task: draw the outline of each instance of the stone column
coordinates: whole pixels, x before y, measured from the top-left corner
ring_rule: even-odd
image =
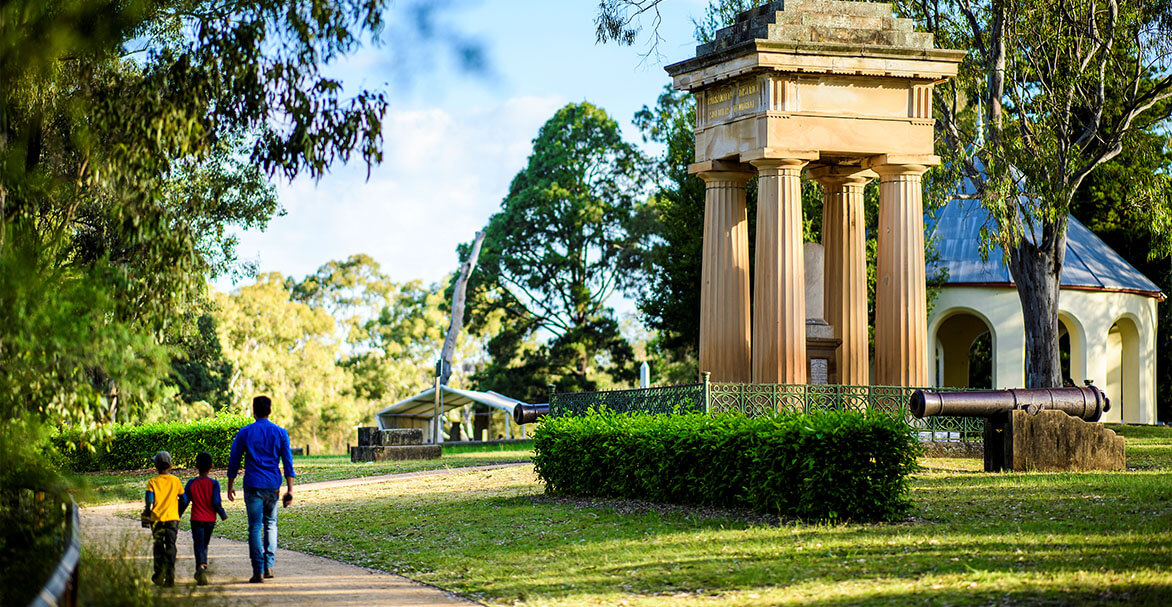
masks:
[[[801,191],[801,171],[807,160],[790,158],[783,159],[763,158],[751,162],[758,170],[758,191],[755,281],[753,302],[752,381],[758,383],[804,384],[807,380],[805,291]]]
[[[711,381],[734,382],[748,382],[750,375],[750,333],[748,233],[745,186],[752,173],[739,171],[703,171],[698,173],[706,184],[702,263],[699,370],[711,372]]]
[[[826,259],[824,276],[826,321],[833,326],[835,338],[841,340],[836,359],[840,383],[847,385],[866,385],[870,384],[869,357],[866,242],[863,192],[866,184],[878,175],[872,171],[856,167],[827,167],[813,172],[811,176],[819,181],[824,190],[822,241]]]
[[[926,386],[928,382],[926,322],[926,297],[922,187],[921,176],[934,163],[935,157],[924,158],[919,162],[897,162],[887,157],[880,157],[869,166],[880,175],[880,197],[875,334],[875,385]]]

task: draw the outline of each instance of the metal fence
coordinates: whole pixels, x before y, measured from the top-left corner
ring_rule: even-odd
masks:
[[[79,521],[79,511],[76,503],[71,498],[69,504],[64,505],[65,511],[65,521],[63,541],[64,547],[63,554],[56,567],[37,595],[29,602],[29,607],[75,607],[78,601],[78,575],[81,553],[81,539]]]
[[[852,411],[893,415],[903,418],[924,440],[976,442],[982,439],[983,424],[981,419],[950,417],[913,418],[908,408],[909,396],[919,388],[888,386],[757,384],[714,382],[705,381],[694,384],[599,392],[550,394],[550,415],[581,415],[592,407],[611,411],[662,414],[689,412],[707,412],[711,414],[738,414],[754,417],[782,412],[809,413],[824,411]],[[937,391],[956,391],[948,388],[924,388]]]

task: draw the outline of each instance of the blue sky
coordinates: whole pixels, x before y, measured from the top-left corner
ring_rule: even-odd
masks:
[[[669,80],[662,66],[691,57],[694,52],[692,19],[701,17],[706,0],[666,0],[658,56],[642,57],[647,48],[594,44],[597,1],[458,0],[440,23],[480,41],[488,60],[488,71],[478,75],[460,72],[441,51],[433,58],[415,56],[417,69],[403,71],[404,57],[391,55],[386,48],[367,47],[329,71],[351,87],[386,88],[392,105],[384,121],[385,161],[366,178],[365,166],[339,166],[317,183],[305,178],[276,184],[286,214],[273,220],[265,231],[240,233],[239,257],[257,262],[259,271],[302,277],[327,262],[361,252],[371,255],[395,281],[436,282],[457,268],[456,245],[470,240],[498,208],[513,176],[524,166],[538,128],[563,104],[587,100],[605,109],[620,125],[628,141],[641,142],[631,119],[639,108],[653,103]],[[231,288],[231,283],[220,282],[219,289]]]

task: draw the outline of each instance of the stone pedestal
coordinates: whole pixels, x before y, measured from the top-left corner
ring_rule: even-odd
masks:
[[[834,329],[825,319],[824,306],[824,248],[821,244],[807,242],[803,244],[805,277],[806,281],[805,298],[807,315],[806,326],[806,352],[808,368],[807,381],[813,385],[821,385],[838,383],[838,369],[836,353],[842,340],[835,338]]]
[[[1043,410],[1032,415],[1022,410],[1015,410],[986,421],[985,440],[985,470],[992,472],[1005,470],[1020,471],[1067,471],[1122,470],[1126,468],[1124,438],[1097,422],[1088,422],[1061,411]]]
[[[423,430],[418,428],[390,429],[383,430],[376,427],[360,427],[358,431],[358,446],[351,447],[350,454],[352,463],[360,462],[429,459],[439,459],[442,454],[442,447],[438,445],[423,445]]]

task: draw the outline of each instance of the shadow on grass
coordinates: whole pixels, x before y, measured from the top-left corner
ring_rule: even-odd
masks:
[[[883,604],[920,603],[956,597],[958,604],[1134,604],[1169,596],[1168,562],[1172,561],[1172,473],[1086,474],[928,475],[912,483],[917,517],[901,523],[873,525],[761,524],[727,512],[664,508],[639,509],[614,504],[589,506],[534,494],[540,488],[517,475],[501,474],[504,485],[480,487],[474,476],[442,485],[407,485],[339,495],[281,513],[282,546],[402,574],[489,601],[609,600],[623,597],[692,596],[753,592],[794,594],[822,604]],[[224,528],[239,538],[243,528]]]

